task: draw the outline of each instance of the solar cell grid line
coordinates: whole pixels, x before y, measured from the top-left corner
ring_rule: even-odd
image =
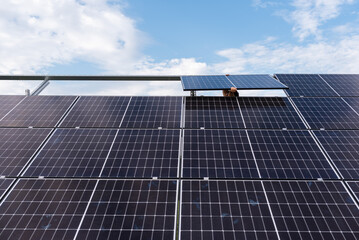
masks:
[[[164,239],[175,239],[176,215],[178,187],[178,181],[174,180],[99,180],[99,183],[95,191],[88,208],[85,214],[76,239]]]
[[[260,181],[218,180],[212,180],[208,181],[202,180],[182,180],[181,205],[180,239],[209,239],[278,239],[273,220],[266,199],[262,186]]]
[[[0,176],[15,177],[19,175],[21,171],[34,155],[50,133],[52,129],[32,129],[24,128],[20,129],[14,128],[0,128]]]
[[[6,178],[2,179],[1,177],[0,182],[0,199],[2,199],[4,195],[11,185],[15,180],[15,179]]]
[[[9,95],[0,95],[0,107],[1,105],[0,112],[0,120],[4,117],[25,98],[25,96]]]
[[[345,183],[349,186],[350,190],[351,191],[353,192],[358,202],[359,202],[359,181],[349,181]]]
[[[76,98],[76,96],[28,96],[7,115],[0,121],[0,127],[28,127],[30,126],[35,127],[55,127],[60,120],[63,115],[73,102]]]
[[[325,98],[320,97],[316,98],[291,98],[309,125],[311,129],[359,129],[359,116],[343,99],[339,98]]]
[[[320,74],[321,77],[341,96],[359,96],[359,74]]]
[[[249,137],[253,150],[258,168],[262,178],[271,179],[316,179],[320,178],[325,179],[338,179],[338,177],[332,168],[330,164],[308,131],[296,130],[290,130],[286,131],[280,130],[248,130]]]
[[[23,175],[27,177],[36,177],[40,176],[51,177],[99,177],[101,171],[116,135],[117,130],[109,129],[57,129],[26,170]]]
[[[0,206],[0,239],[47,239],[73,239],[91,195],[94,190],[96,180],[75,179],[19,179],[13,188],[5,198]]]
[[[110,127],[114,128],[119,127],[128,105],[131,97],[121,96],[122,97],[112,96],[81,96],[69,113],[60,125],[60,127]]]
[[[344,101],[346,101],[358,114],[359,112],[359,97],[347,97],[342,99],[344,99]]]
[[[271,208],[278,231],[281,239],[334,239],[359,239],[359,209],[354,200],[348,192],[342,182],[335,181],[263,181],[265,191],[268,197],[269,204]]]
[[[132,98],[128,107],[120,128],[180,128],[182,97],[142,97],[136,96]]]
[[[229,89],[234,86],[228,78],[224,75],[209,75],[205,76],[203,75],[201,76],[181,76],[181,79],[183,90],[187,91],[190,90],[216,90]]]
[[[275,97],[239,97],[238,100],[243,116],[243,118],[246,124],[246,128],[261,128],[280,129],[284,128],[291,129],[306,129],[306,127],[301,119],[287,98]]]
[[[154,177],[163,178],[176,178],[178,175],[178,167],[180,144],[180,130],[175,130],[141,129],[120,129],[114,141],[114,144],[110,152],[106,162],[103,168],[102,177],[115,177],[138,178],[150,178]]]
[[[237,89],[284,89],[288,88],[287,86],[268,75],[266,74],[259,74],[255,75],[232,75],[226,76],[234,85]]]
[[[289,96],[307,96],[309,97],[314,96],[328,96],[335,97],[340,96],[335,92],[334,92],[328,84],[317,74],[275,74],[279,81],[283,83],[290,88],[286,90]]]
[[[202,178],[206,177],[213,178],[258,178],[259,174],[245,130],[189,130],[185,129],[184,134],[183,155],[182,160],[183,164],[182,171],[182,177],[187,178]]]
[[[329,131],[313,131],[326,153],[327,153],[338,170],[344,179],[359,179],[359,130],[333,130]]]
[[[239,106],[236,98],[232,97],[185,97],[185,128],[191,128],[195,129],[206,128],[206,129],[211,128],[215,129],[222,128],[244,128],[244,124],[243,119],[241,115]]]

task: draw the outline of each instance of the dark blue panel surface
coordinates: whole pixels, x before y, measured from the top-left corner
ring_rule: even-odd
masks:
[[[343,99],[346,101],[358,114],[359,112],[359,97],[347,97]]]
[[[306,128],[304,124],[295,110],[287,98],[271,97],[250,97],[244,98],[242,97],[238,99],[241,109],[245,123],[247,128],[263,128],[280,129],[284,128],[293,129],[304,129]]]
[[[330,157],[344,178],[345,179],[359,179],[359,130],[334,130],[332,131],[314,131],[314,132],[324,149]]]
[[[283,83],[289,87],[287,91],[290,96],[338,96],[330,87],[319,75],[315,74],[276,74],[276,77]]]
[[[320,75],[337,93],[341,96],[359,96],[359,74],[320,74]]]
[[[287,86],[275,79],[268,75],[262,74],[264,75],[229,75],[228,78],[234,85],[237,89],[284,89],[288,88]]]
[[[188,178],[201,178],[205,177],[214,178],[259,178],[258,171],[256,166],[247,136],[245,130],[184,130],[184,137],[183,164],[183,177]]]
[[[179,150],[180,130],[148,130],[142,129],[140,130],[119,130],[113,146],[105,165],[102,175],[104,177],[124,177],[147,178],[157,177],[162,178],[176,178],[179,158]]]
[[[0,119],[1,119],[11,110],[25,97],[23,96],[5,95],[0,95]]]
[[[202,127],[207,128],[244,128],[244,124],[241,115],[237,100],[236,98],[230,97],[186,97],[185,108],[185,128],[193,128],[198,129]]]
[[[292,98],[295,104],[298,108],[301,113],[312,129],[322,129],[320,128],[329,129],[359,129],[359,116],[343,99],[339,98]]]
[[[350,189],[355,195],[358,201],[359,201],[359,181],[352,181],[348,182],[345,182],[349,185]]]
[[[0,179],[0,199],[2,198],[4,194],[8,189],[12,183],[13,183],[14,179],[6,178],[8,179]]]
[[[184,90],[215,90],[229,89],[234,86],[227,78],[225,75],[211,75],[207,76],[182,76],[181,78],[183,89]]]
[[[328,179],[339,179],[316,143],[308,131],[255,130],[257,131],[248,131],[257,164],[262,178],[275,179],[315,179],[319,178]]]

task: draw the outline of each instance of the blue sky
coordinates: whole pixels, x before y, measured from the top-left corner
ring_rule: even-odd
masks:
[[[242,1],[228,0],[224,1],[202,0],[193,1],[125,0],[112,1],[100,0],[51,0],[47,2],[31,0],[4,0],[0,7],[0,57],[7,60],[0,63],[0,74],[92,74],[149,75],[224,74],[293,72],[298,73],[359,73],[359,0],[308,0],[272,1],[254,0]],[[161,86],[171,94],[179,94],[178,86],[143,83],[148,92],[161,93]],[[115,92],[109,87],[94,86],[102,93],[117,94],[132,90],[134,86],[130,84]],[[10,85],[3,84],[3,88],[12,89]]]

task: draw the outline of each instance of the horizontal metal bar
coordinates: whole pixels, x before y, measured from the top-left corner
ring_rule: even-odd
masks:
[[[0,80],[43,80],[46,76],[49,80],[56,81],[181,81],[180,76],[124,76],[112,76],[106,75],[102,76],[98,75],[88,75],[90,76],[82,75],[55,75],[51,76],[43,75],[0,75]]]

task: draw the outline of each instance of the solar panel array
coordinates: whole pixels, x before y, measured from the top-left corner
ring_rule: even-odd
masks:
[[[29,96],[0,96],[0,239],[253,239],[359,239],[359,100],[357,75],[276,74],[277,79],[288,86],[287,97],[161,97]],[[250,75],[247,84],[252,88],[251,81],[256,75]],[[219,76],[211,76],[214,85]],[[234,81],[237,76],[228,77]]]

